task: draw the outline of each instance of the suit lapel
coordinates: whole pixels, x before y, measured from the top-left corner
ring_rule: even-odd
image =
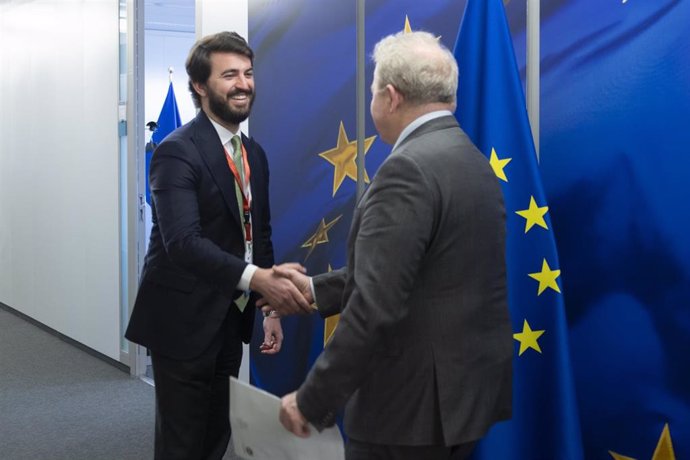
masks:
[[[235,179],[228,165],[224,148],[220,142],[217,132],[204,112],[200,111],[196,118],[196,128],[193,136],[193,140],[214,181],[215,181],[222,195],[227,207],[237,224],[241,226],[241,222],[240,218],[235,189]]]

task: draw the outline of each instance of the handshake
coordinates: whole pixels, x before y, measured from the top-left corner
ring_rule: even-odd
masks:
[[[261,308],[264,314],[275,311],[277,315],[282,316],[293,314],[309,314],[315,311],[314,302],[310,279],[306,274],[306,269],[298,263],[286,263],[279,265],[275,265],[269,269],[258,268],[251,279],[250,286],[251,290],[259,293],[262,297],[257,303],[257,308]]]

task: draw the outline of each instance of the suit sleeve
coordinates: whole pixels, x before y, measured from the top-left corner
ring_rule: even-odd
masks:
[[[353,250],[350,260],[354,260],[349,279],[353,284],[353,291],[347,300],[333,338],[316,362],[297,394],[298,408],[318,430],[334,423],[335,415],[376,366],[377,353],[386,347],[385,338],[397,324],[405,319],[409,313],[406,301],[412,290],[432,234],[434,215],[434,203],[438,198],[417,164],[409,158],[402,155],[390,156],[379,170],[366,199],[359,211],[361,215]]]
[[[324,318],[341,313],[342,309],[342,298],[347,275],[347,267],[343,268],[319,275],[315,276],[313,280],[315,299],[320,316]]]
[[[184,147],[178,142],[163,142],[152,157],[150,175],[151,191],[156,210],[157,223],[159,227],[167,254],[172,262],[208,282],[231,298],[235,296],[235,289],[247,264],[244,260],[223,250],[211,240],[202,236],[197,190],[200,183],[200,165],[194,165],[184,153]]]
[[[262,268],[270,268],[274,263],[274,252],[272,242],[272,234],[269,193],[269,167],[266,155],[262,147],[257,143],[252,140],[250,146],[255,151],[262,169],[262,179],[259,186],[262,190],[252,190],[254,197],[255,207],[258,211],[258,216],[255,216],[254,224],[257,230],[253,236],[255,240],[254,249],[254,264]]]

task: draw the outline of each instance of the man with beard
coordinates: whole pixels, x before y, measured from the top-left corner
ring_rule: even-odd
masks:
[[[272,269],[273,262],[268,189],[268,165],[265,153],[259,144],[239,131],[239,124],[249,116],[254,97],[253,53],[243,38],[236,33],[222,32],[201,39],[194,45],[186,62],[190,90],[196,106],[201,109],[195,119],[170,134],[154,152],[150,167],[153,225],[138,293],[126,335],[129,340],[147,347],[151,351],[156,398],[155,459],[221,459],[226,451],[231,433],[229,421],[229,375],[238,376],[242,353],[242,342],[249,343],[254,322],[256,295],[261,296],[293,313],[310,311],[310,307],[300,292],[286,279],[277,276]],[[282,342],[282,330],[277,315],[264,316],[264,353],[273,354],[279,352]]]

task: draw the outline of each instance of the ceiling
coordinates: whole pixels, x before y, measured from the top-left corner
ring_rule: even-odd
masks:
[[[193,33],[195,28],[195,0],[145,0],[144,4],[145,8],[144,14],[145,18],[145,30],[151,30],[166,31],[189,32]]]

